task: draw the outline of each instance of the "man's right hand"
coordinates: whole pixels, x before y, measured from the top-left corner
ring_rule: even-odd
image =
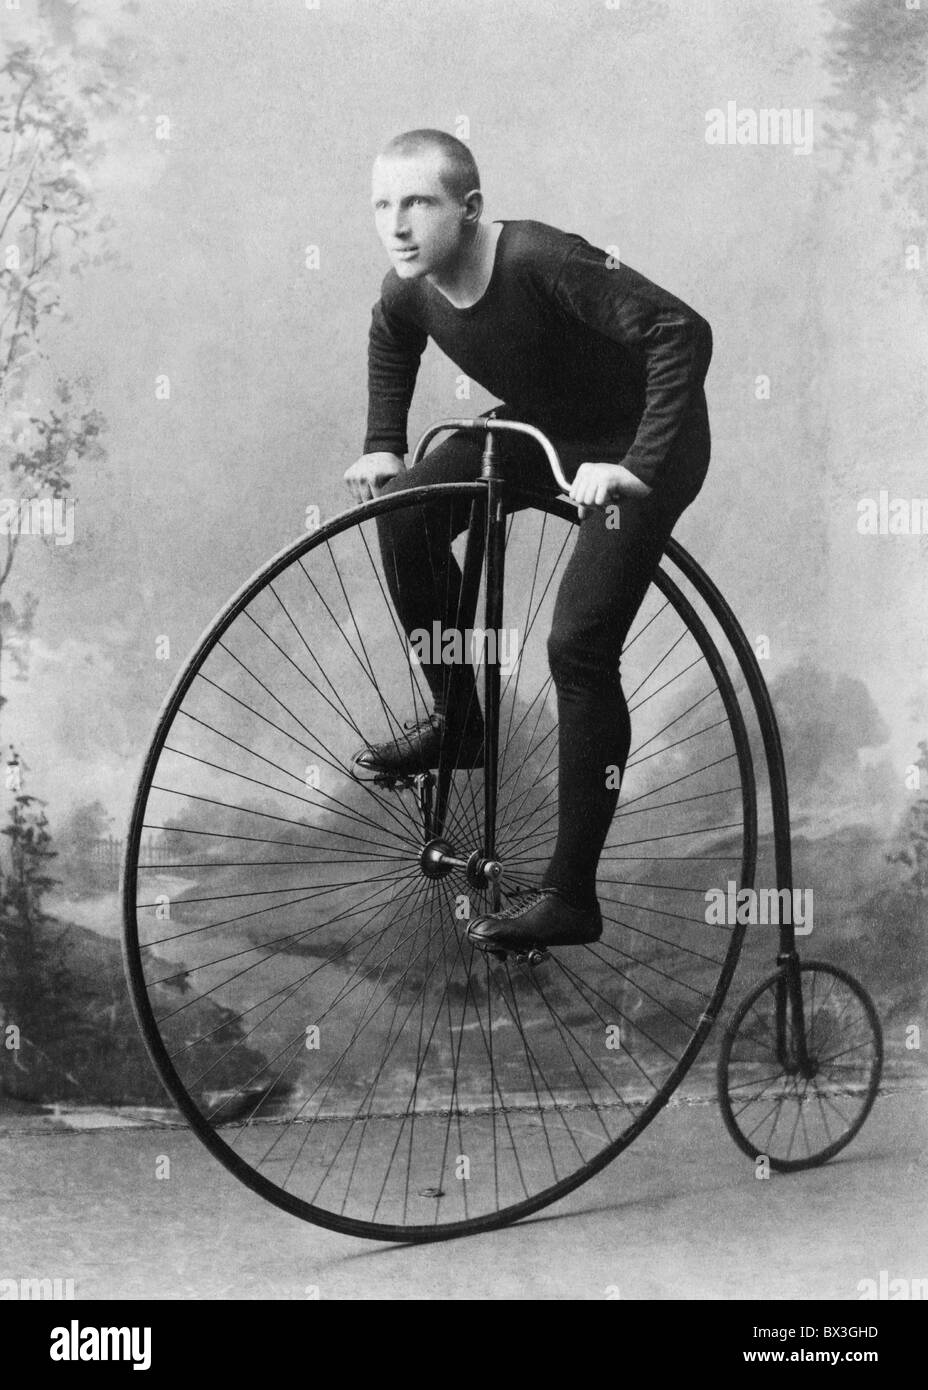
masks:
[[[344,479],[355,501],[359,503],[367,501],[377,496],[387,483],[394,477],[405,472],[405,463],[401,457],[389,452],[373,452],[362,456],[345,472]]]

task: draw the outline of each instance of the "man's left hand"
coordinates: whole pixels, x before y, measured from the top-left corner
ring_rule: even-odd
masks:
[[[581,464],[571,485],[569,495],[572,501],[578,504],[581,520],[589,513],[623,497],[645,498],[653,490],[621,464],[590,461]]]

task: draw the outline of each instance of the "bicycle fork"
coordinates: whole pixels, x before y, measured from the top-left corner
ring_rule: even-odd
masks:
[[[488,515],[485,500],[475,500],[472,505],[462,572],[462,580],[455,622],[459,631],[466,631],[476,612],[481,576],[488,551],[487,538]],[[434,785],[428,787],[428,806],[424,803],[420,792],[420,809],[423,828],[427,838],[439,838],[443,836],[453,778],[456,749],[447,741],[440,752]],[[465,718],[472,712],[468,709],[465,713]]]
[[[496,465],[496,447],[492,431],[488,430],[482,460],[482,476],[487,480],[486,525],[486,544],[485,627],[487,634],[496,634],[492,646],[492,660],[485,659],[484,825],[483,855],[486,865],[496,864],[496,818],[497,814],[500,695],[500,638],[502,633],[505,553],[505,521],[503,505],[503,483]],[[499,874],[490,880],[491,911],[498,910],[500,903]]]
[[[453,777],[456,749],[446,745],[441,751],[436,776],[425,774],[416,780],[420,813],[427,840],[423,858],[423,870],[437,874],[452,867],[465,869],[472,885],[488,891],[491,912],[500,907],[500,867],[496,859],[496,824],[498,793],[501,674],[500,635],[502,631],[505,570],[505,540],[504,481],[497,467],[496,444],[491,430],[487,430],[480,475],[486,484],[485,500],[474,502],[467,537],[457,618],[458,626],[466,629],[476,612],[481,576],[485,578],[484,626],[487,637],[483,645],[484,679],[484,824],[482,845],[464,861],[449,853],[443,838]]]
[[[809,1079],[815,1075],[818,1069],[817,1061],[808,1051],[799,957],[794,948],[781,954],[779,960],[782,967],[781,977],[776,986],[775,1008],[778,1061],[786,1073]]]

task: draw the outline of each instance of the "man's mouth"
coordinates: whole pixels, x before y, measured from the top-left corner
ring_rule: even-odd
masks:
[[[409,259],[416,255],[418,248],[403,247],[394,249],[394,255],[402,259]]]

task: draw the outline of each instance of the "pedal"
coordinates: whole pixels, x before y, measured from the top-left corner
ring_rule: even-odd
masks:
[[[361,785],[374,786],[381,789],[401,791],[415,789],[415,777],[411,775],[401,774],[379,771],[370,771],[359,767],[354,761],[351,766],[351,777]]]
[[[398,791],[415,790],[415,778],[408,775],[400,775],[380,772],[374,775],[373,780],[374,785],[380,788]]]
[[[510,951],[505,949],[488,947],[477,947],[487,955],[505,963],[510,958],[516,965],[527,965],[532,969],[546,962],[550,958],[550,954],[546,948],[533,947],[527,950],[518,950]]]

